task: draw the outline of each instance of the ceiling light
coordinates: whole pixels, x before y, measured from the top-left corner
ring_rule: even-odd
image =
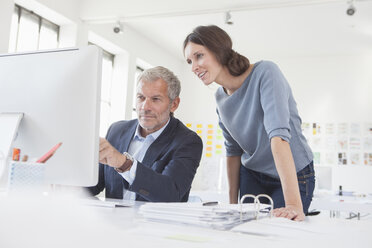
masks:
[[[233,21],[232,18],[230,11],[226,11],[228,12],[225,12],[225,24],[232,25],[235,23]]]
[[[123,33],[123,27],[120,21],[117,21],[113,28],[113,32],[117,34],[120,33],[120,34]]]
[[[349,6],[346,11],[347,15],[351,16],[355,14],[354,13],[356,12],[356,10],[353,4],[353,2],[355,1],[351,0],[349,1],[348,2]]]

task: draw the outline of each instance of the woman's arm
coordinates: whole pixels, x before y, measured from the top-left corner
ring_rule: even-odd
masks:
[[[295,166],[290,147],[289,143],[279,137],[273,137],[271,140],[271,147],[274,159],[275,164],[280,178],[284,196],[285,204],[284,208],[275,209],[274,212],[275,216],[280,217],[284,217],[289,219],[296,220],[300,221],[305,219],[302,203],[300,195],[297,177]]]
[[[238,203],[239,186],[239,182],[240,178],[239,178],[241,162],[241,156],[228,156],[226,161],[227,163],[227,172],[229,188],[229,200],[230,204],[234,204]]]

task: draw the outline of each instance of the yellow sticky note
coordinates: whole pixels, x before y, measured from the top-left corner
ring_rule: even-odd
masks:
[[[213,139],[213,136],[212,135],[208,135],[207,138],[208,139]]]
[[[197,130],[196,131],[197,134],[202,134],[202,130],[199,129]]]
[[[197,128],[202,128],[202,124],[197,124],[197,126],[196,124]]]
[[[211,125],[210,123],[208,126],[209,129],[212,129],[213,127],[212,123]]]
[[[216,149],[222,149],[222,145],[216,145]]]
[[[207,152],[208,151],[212,151],[212,147],[208,146],[210,147],[206,147]]]
[[[190,127],[191,129],[192,125],[191,123],[187,123],[186,125],[189,129]]]
[[[211,157],[213,155],[210,153],[206,153],[206,157]]]
[[[213,134],[213,130],[208,130],[207,133],[209,134]]]
[[[208,145],[212,145],[212,140],[211,142],[210,140],[205,143]]]

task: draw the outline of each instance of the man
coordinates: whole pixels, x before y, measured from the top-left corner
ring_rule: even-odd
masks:
[[[202,141],[197,135],[186,127],[172,115],[179,105],[180,83],[177,77],[166,68],[158,66],[144,71],[138,79],[137,85],[136,108],[138,119],[127,121],[120,121],[112,124],[107,133],[106,139],[100,138],[100,151],[99,180],[97,185],[87,189],[91,194],[96,195],[106,188],[106,197],[111,198],[158,202],[187,202],[192,182],[201,158],[202,150]]]

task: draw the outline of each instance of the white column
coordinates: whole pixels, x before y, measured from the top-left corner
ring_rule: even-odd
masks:
[[[11,27],[12,15],[14,8],[14,1],[12,0],[1,0],[0,3],[0,32],[1,36],[0,43],[0,53],[8,53],[9,43],[10,33]]]

